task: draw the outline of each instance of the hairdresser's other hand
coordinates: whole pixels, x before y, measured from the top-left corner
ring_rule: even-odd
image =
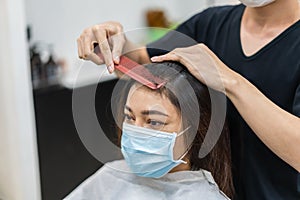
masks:
[[[77,40],[78,50],[78,54],[79,58],[91,61],[99,65],[105,63],[111,73],[114,71],[114,63],[117,64],[119,63],[119,58],[121,54],[126,41],[123,31],[123,28],[121,24],[117,22],[110,21],[93,26],[85,29]],[[95,49],[94,46],[95,43],[99,44]]]
[[[151,57],[151,61],[155,62],[170,61],[176,61],[186,66],[189,71],[199,80],[206,85],[211,88],[221,92],[226,92],[226,85],[230,85],[235,79],[237,75],[237,73],[228,68],[208,47],[203,44],[198,44],[193,46],[182,48],[177,48],[170,52],[164,55],[160,56]]]

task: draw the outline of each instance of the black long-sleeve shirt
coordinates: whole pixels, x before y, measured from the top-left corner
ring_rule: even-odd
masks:
[[[270,42],[252,56],[246,56],[243,52],[240,39],[240,25],[245,6],[241,5],[235,6],[227,6],[210,8],[194,16],[179,26],[176,30],[169,33],[161,39],[152,43],[147,46],[148,53],[150,57],[162,54],[172,50],[177,47],[184,47],[199,43],[203,43],[209,47],[226,65],[246,78],[260,90],[266,97],[285,110],[299,117],[300,117],[300,20],[292,25]],[[231,102],[228,100],[227,114],[231,135],[231,140],[234,178],[236,193],[236,199],[263,200],[300,200],[300,176],[298,172],[273,153],[256,135],[246,123]]]

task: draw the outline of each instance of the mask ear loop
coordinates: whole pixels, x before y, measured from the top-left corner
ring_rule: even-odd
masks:
[[[187,154],[191,148],[192,147],[192,143],[191,143],[185,152],[178,160],[180,160],[184,163],[182,164],[186,164],[189,162],[182,160]],[[188,127],[182,131],[178,134],[177,135],[176,137],[178,137],[182,135],[188,130],[189,130],[191,126]]]
[[[175,132],[173,132],[177,134],[176,138],[177,137],[178,137],[182,135],[184,133],[189,129],[190,129],[191,126],[188,127],[179,133],[178,134]]]

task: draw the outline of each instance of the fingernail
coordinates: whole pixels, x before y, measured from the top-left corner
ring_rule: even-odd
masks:
[[[114,66],[112,65],[110,66],[108,66],[108,70],[111,74],[114,70]]]
[[[119,64],[120,60],[120,57],[118,56],[117,55],[114,59],[115,63]]]

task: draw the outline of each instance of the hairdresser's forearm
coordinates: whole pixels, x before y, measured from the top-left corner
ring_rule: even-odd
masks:
[[[234,73],[234,81],[230,81],[225,87],[229,98],[233,103],[243,118],[260,139],[276,154],[295,169],[300,172],[300,118],[297,117],[285,111],[265,97],[258,89],[247,80],[238,74]]]

